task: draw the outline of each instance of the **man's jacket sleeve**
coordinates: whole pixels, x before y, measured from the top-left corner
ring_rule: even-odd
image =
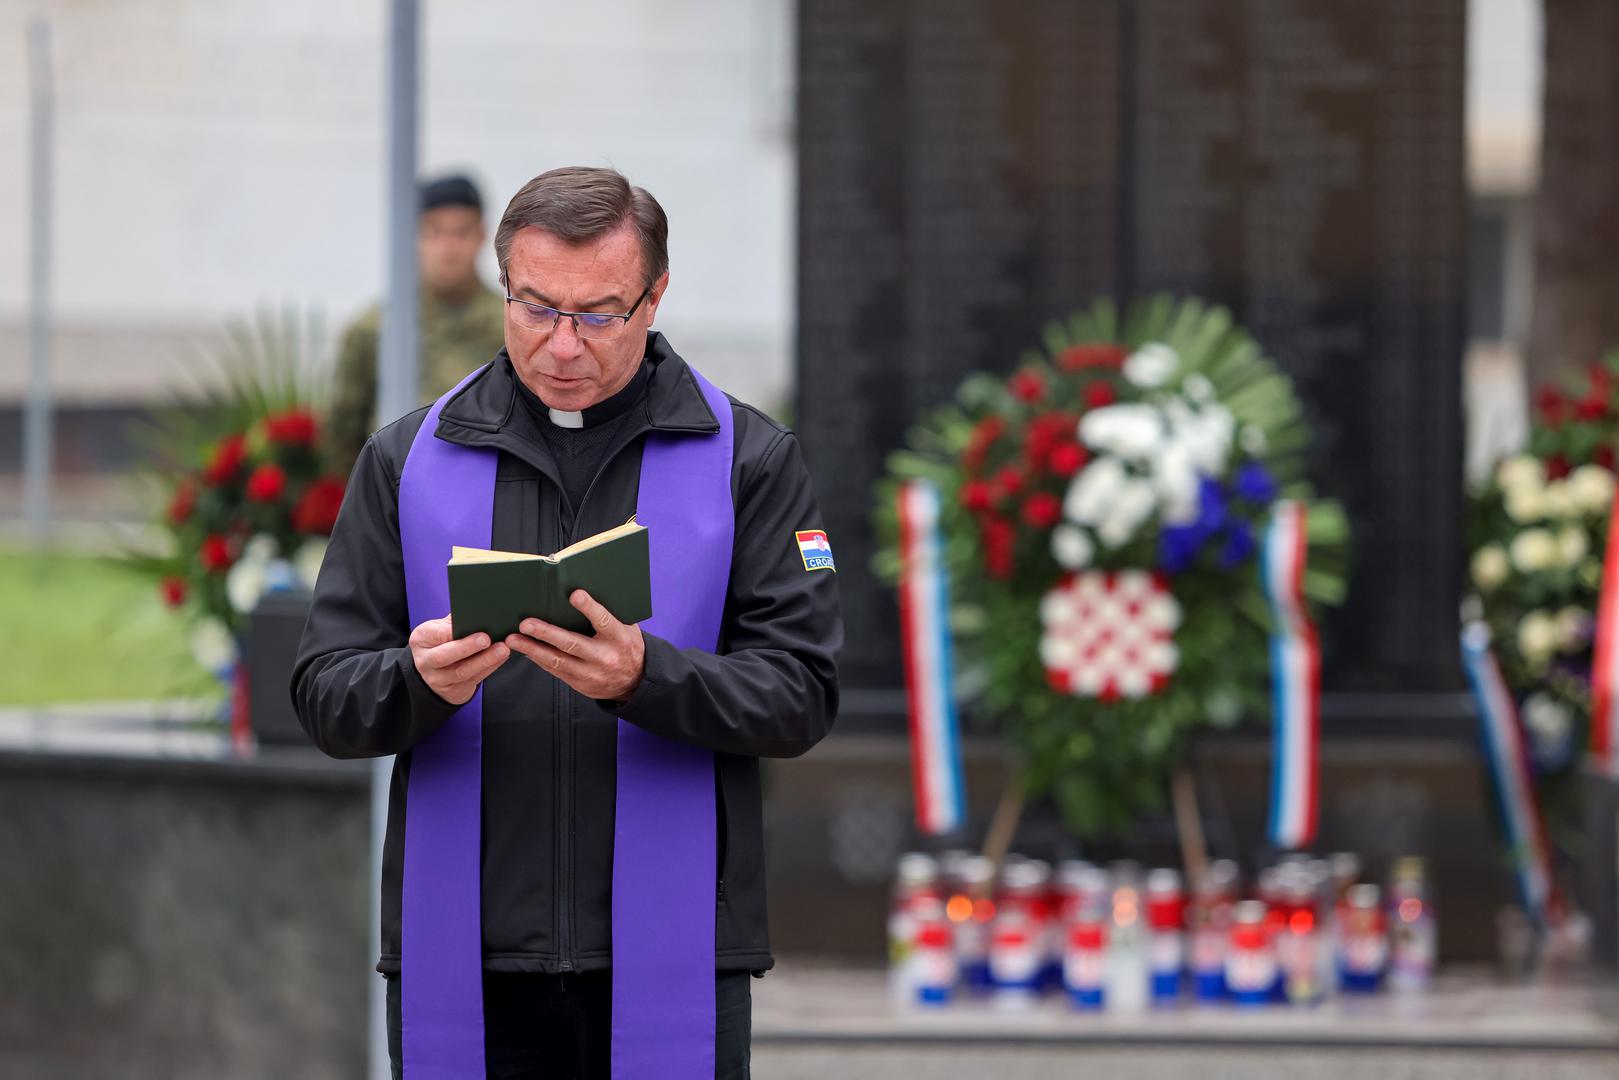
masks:
[[[752,472],[740,478],[732,569],[718,654],[699,649],[678,649],[665,640],[647,633],[644,679],[627,703],[601,706],[648,731],[720,752],[765,757],[792,757],[806,752],[829,731],[838,707],[836,657],[843,635],[834,570],[806,570],[795,532],[823,527],[796,437],[783,430]]]
[[[417,673],[407,644],[410,631],[397,520],[396,470],[389,466],[374,439],[366,442],[355,465],[320,573],[292,677],[292,697],[301,724],[314,743],[329,755],[341,758],[378,756],[406,751],[444,724],[457,708],[437,696]]]

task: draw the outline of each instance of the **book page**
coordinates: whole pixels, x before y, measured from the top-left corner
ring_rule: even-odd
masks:
[[[555,563],[569,556],[601,545],[644,528],[632,516],[626,523],[585,538],[549,556],[467,547],[453,544],[449,565],[463,565],[476,563],[505,562],[527,560],[541,560]]]
[[[569,556],[598,546],[645,528],[637,523],[633,516],[624,524],[583,539],[557,552],[548,558],[552,561],[559,561]]]
[[[449,565],[462,565],[473,563],[506,562],[528,560],[540,560],[546,557],[532,554],[473,548],[454,545]]]

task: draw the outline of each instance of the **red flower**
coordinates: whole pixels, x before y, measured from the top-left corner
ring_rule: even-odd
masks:
[[[201,563],[206,571],[223,571],[231,565],[233,558],[229,544],[225,537],[217,534],[211,534],[203,540],[199,553]]]
[[[1033,403],[1039,400],[1045,393],[1045,381],[1037,372],[1025,371],[1014,375],[1010,380],[1008,385],[1014,395],[1020,400],[1027,403]]]
[[[1597,447],[1593,453],[1592,458],[1594,463],[1611,471],[1616,471],[1616,466],[1619,466],[1619,455],[1617,455],[1613,446],[1605,444]]]
[[[170,576],[164,578],[160,584],[160,592],[165,603],[170,607],[178,607],[185,602],[187,594],[187,587],[185,581],[177,576]]]
[[[183,524],[190,516],[195,506],[196,492],[195,485],[187,478],[179,483],[167,511],[167,516],[170,523],[176,526]]]
[[[982,512],[990,509],[994,500],[994,495],[989,484],[983,481],[972,481],[963,485],[960,491],[960,501],[965,509],[975,512]]]
[[[1022,488],[1024,484],[1024,475],[1011,465],[1001,469],[994,478],[994,486],[1002,497],[1008,497],[1015,496]]]
[[[233,479],[245,461],[246,455],[245,437],[239,434],[233,434],[222,439],[215,446],[203,475],[205,482],[212,486],[218,486]]]
[[[1079,443],[1070,441],[1058,444],[1050,453],[1047,460],[1050,470],[1057,475],[1065,477],[1073,475],[1088,462],[1088,453]]]
[[[267,463],[257,467],[250,475],[246,484],[246,495],[250,500],[258,502],[273,502],[281,496],[286,486],[286,476],[281,467],[273,463]]]
[[[990,448],[1003,432],[1005,427],[1005,421],[997,414],[982,419],[975,427],[963,452],[963,466],[969,474],[976,474],[981,470]]]
[[[343,498],[345,487],[344,481],[336,477],[325,477],[314,480],[305,490],[292,510],[292,526],[300,533],[312,535],[329,535],[334,527]]]
[[[282,414],[266,417],[264,422],[266,435],[273,443],[312,446],[316,438],[316,420],[309,412],[295,409]]]
[[[1010,578],[1013,567],[1013,546],[1016,532],[1010,522],[1000,518],[991,518],[984,523],[983,534],[986,567],[992,576],[1001,579]]]
[[[1085,399],[1088,407],[1094,409],[1102,408],[1113,404],[1116,400],[1116,394],[1111,384],[1103,381],[1096,381],[1087,386],[1085,392]]]
[[[1594,420],[1599,419],[1607,413],[1607,403],[1605,398],[1590,396],[1579,401],[1575,406],[1575,415],[1582,420]]]
[[[1022,505],[1022,519],[1029,525],[1036,528],[1050,528],[1060,520],[1062,515],[1062,502],[1056,495],[1042,492],[1030,495]]]
[[[1587,371],[1589,383],[1589,390],[1588,397],[1592,399],[1605,399],[1609,397],[1611,392],[1611,376],[1607,368],[1600,364],[1594,364],[1589,367]]]
[[[1566,457],[1558,453],[1546,461],[1546,473],[1549,480],[1557,480],[1562,479],[1569,475],[1571,467]]]
[[[1566,403],[1561,394],[1552,387],[1543,387],[1536,393],[1536,407],[1540,412],[1545,423],[1556,426],[1563,421]]]
[[[1056,366],[1063,371],[1075,372],[1089,368],[1121,369],[1127,356],[1126,350],[1114,344],[1090,344],[1072,346],[1058,355],[1055,360]]]

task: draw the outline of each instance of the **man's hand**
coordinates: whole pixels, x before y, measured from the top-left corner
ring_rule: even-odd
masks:
[[[622,623],[583,590],[575,590],[570,598],[571,605],[584,614],[596,630],[594,638],[574,633],[535,618],[524,619],[520,625],[521,633],[509,636],[505,643],[588,698],[620,702],[630,697],[642,679],[646,647],[639,626]]]
[[[441,698],[451,704],[459,706],[470,700],[481,682],[502,665],[511,655],[505,643],[491,643],[488,634],[478,633],[459,639],[453,639],[450,618],[446,617],[421,623],[410,633],[409,644],[413,661],[426,684]]]

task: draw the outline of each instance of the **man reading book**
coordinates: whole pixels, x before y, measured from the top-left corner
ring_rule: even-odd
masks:
[[[395,755],[384,860],[380,970],[387,978],[394,1076],[746,1077],[751,1023],[750,977],[772,966],[766,923],[758,758],[802,755],[830,730],[838,700],[835,660],[842,639],[831,547],[807,559],[800,539],[824,528],[793,433],[712,386],[651,327],[669,283],[666,217],[655,199],[611,169],[563,168],[535,177],[512,198],[494,240],[506,297],[505,348],[443,398],[380,429],[360,451],[314,596],[291,685],[298,715],[315,744],[337,758]],[[581,588],[567,598],[589,627],[579,633],[529,615],[499,641],[482,632],[455,636],[446,571],[454,547],[548,556],[633,518],[647,533],[651,617],[627,623]]]

